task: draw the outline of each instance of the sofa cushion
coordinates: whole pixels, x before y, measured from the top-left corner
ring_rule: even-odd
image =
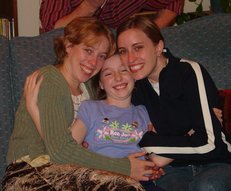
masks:
[[[162,33],[165,39],[165,44],[175,56],[189,59],[194,60],[198,62],[204,66],[208,71],[212,77],[215,82],[216,86],[220,89],[231,89],[231,14],[211,14],[213,15],[206,16],[196,19],[187,22],[181,25],[169,27],[162,30]]]
[[[9,43],[8,39],[4,38],[5,37],[0,36],[0,99],[0,150],[0,182],[5,171],[6,163],[6,156],[8,145],[9,136],[10,136],[12,130],[13,124],[13,114],[11,86],[10,79],[10,72],[9,68],[10,64],[9,55]]]
[[[22,94],[24,82],[26,77],[32,72],[41,67],[45,65],[52,64],[55,62],[55,54],[53,48],[53,39],[63,33],[63,29],[58,29],[33,37],[17,37],[11,40],[10,43],[12,62],[11,68],[12,72],[13,85],[14,99],[14,109],[18,107],[19,100]]]

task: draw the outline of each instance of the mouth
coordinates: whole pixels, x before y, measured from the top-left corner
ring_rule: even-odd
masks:
[[[113,86],[114,89],[119,90],[126,88],[128,84],[126,83],[123,83]]]
[[[88,66],[83,64],[80,64],[80,66],[82,70],[85,74],[90,75],[94,73],[94,68]]]
[[[138,64],[134,64],[129,66],[129,68],[132,73],[136,73],[138,71],[142,69],[144,64],[142,63]]]

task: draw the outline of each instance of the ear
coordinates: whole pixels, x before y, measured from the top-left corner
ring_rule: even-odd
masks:
[[[68,54],[73,46],[72,42],[71,44],[67,39],[64,43],[65,43],[65,49]]]
[[[100,89],[104,90],[103,84],[102,84],[100,80],[99,83]]]
[[[161,40],[160,40],[157,45],[156,48],[157,52],[157,56],[160,56],[162,54],[164,47],[164,42]]]

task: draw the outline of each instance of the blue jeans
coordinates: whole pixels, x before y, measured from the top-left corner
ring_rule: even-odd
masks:
[[[223,163],[210,163],[212,164],[198,165],[192,165],[180,167],[167,166],[164,170],[165,170],[166,174],[156,181],[156,184],[167,191],[231,191],[231,165]]]

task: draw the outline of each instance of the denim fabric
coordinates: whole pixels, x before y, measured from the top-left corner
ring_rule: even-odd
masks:
[[[231,189],[231,166],[230,164],[220,163],[210,163],[212,164],[200,165],[192,165],[188,166],[178,167],[167,166],[165,169],[166,175],[165,175],[158,180],[156,181],[157,185],[168,191],[230,191]]]
[[[153,181],[149,180],[150,181],[140,181],[141,184],[145,190],[146,191],[165,191],[165,190],[157,186],[156,185]]]

